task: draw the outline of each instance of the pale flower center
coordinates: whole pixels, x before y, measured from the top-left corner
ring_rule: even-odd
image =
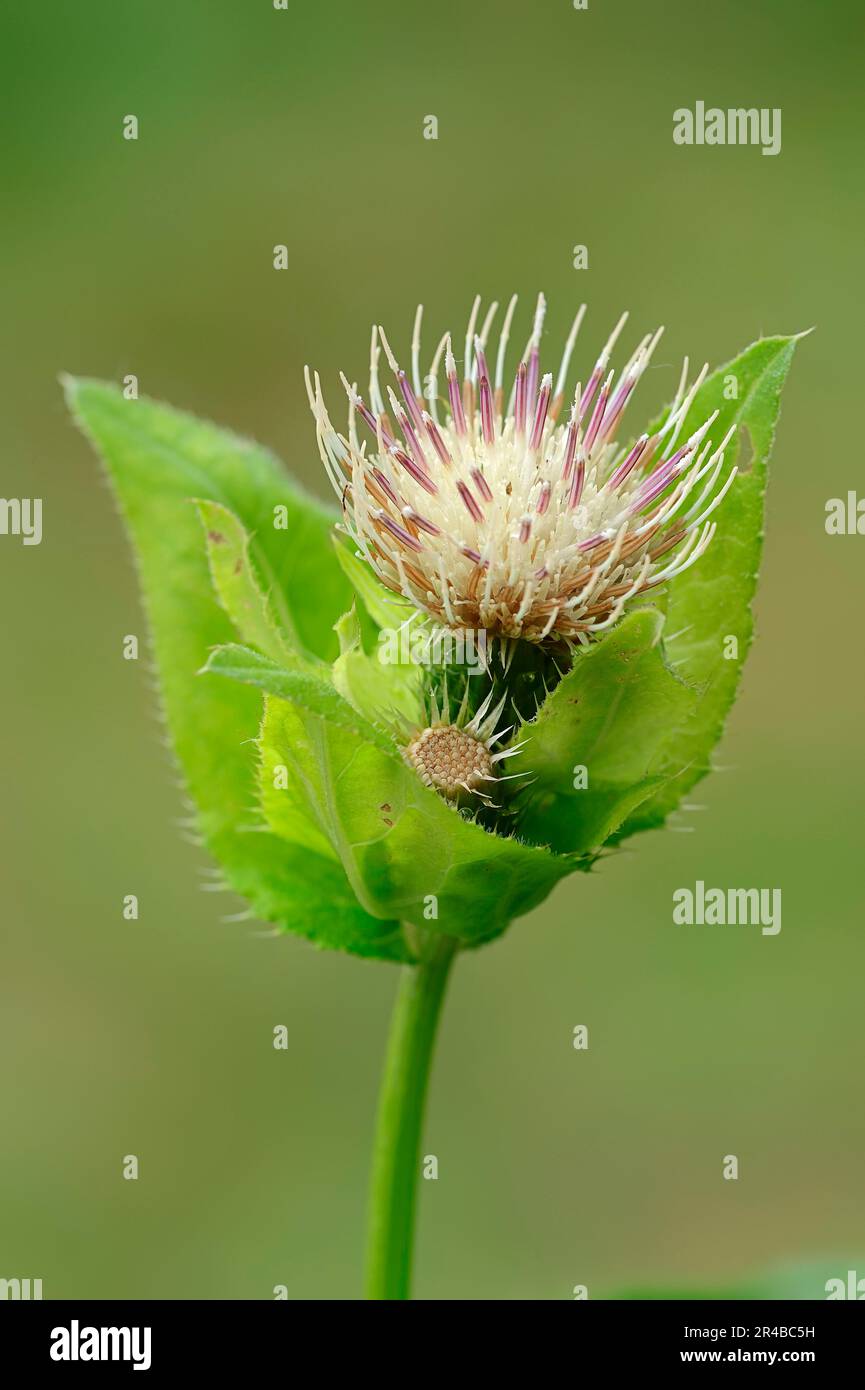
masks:
[[[426,729],[408,746],[407,755],[424,782],[452,798],[465,789],[473,790],[493,774],[492,759],[485,745],[464,730],[454,726],[442,726]]]

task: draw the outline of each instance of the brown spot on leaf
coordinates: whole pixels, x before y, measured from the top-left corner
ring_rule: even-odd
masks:
[[[208,539],[215,544],[226,544],[226,537],[221,533],[217,531],[210,530],[208,533]]]

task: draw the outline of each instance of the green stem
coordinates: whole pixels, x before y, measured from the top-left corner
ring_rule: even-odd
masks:
[[[392,1018],[379,1099],[369,1206],[366,1291],[368,1299],[403,1300],[409,1297],[414,1218],[424,1106],[439,1013],[450,966],[458,944],[453,938],[438,935],[431,937],[424,958],[417,964],[403,967]]]

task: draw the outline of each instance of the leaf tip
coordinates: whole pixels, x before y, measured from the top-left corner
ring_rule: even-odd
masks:
[[[61,389],[67,409],[76,420],[80,418],[80,397],[82,389],[87,383],[87,379],[72,374],[61,370],[56,376]]]

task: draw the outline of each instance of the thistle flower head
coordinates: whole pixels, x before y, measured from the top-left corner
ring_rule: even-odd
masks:
[[[322,459],[341,504],[344,528],[384,585],[448,628],[483,630],[498,637],[585,644],[616,622],[630,601],[693,565],[710,543],[716,526],[709,518],[733,481],[735,468],[716,493],[729,434],[714,449],[709,434],[715,414],[684,439],[682,429],[706,368],[688,388],[686,360],[677,394],[662,427],[626,446],[617,441],[625,408],[658,343],[662,330],[644,337],[618,376],[608,365],[627,316],[621,317],[585,381],[570,389],[570,362],[585,307],[575,317],[556,375],[542,372],[541,342],[546,301],[540,295],[530,335],[506,400],[503,371],[517,296],[508,304],[492,369],[486,355],[497,304],[480,320],[480,299],[475,300],[466,335],[461,379],[450,334],[440,340],[423,383],[420,370],[421,308],[416,314],[409,373],[400,366],[382,329],[373,329],[368,396],[343,378],[349,402],[348,432],[340,433],[331,424],[317,375],[306,380]],[[382,390],[379,367],[382,350],[396,382]]]
[[[425,728],[407,748],[408,758],[426,784],[432,786],[449,798],[458,797],[460,790],[475,791],[487,780],[492,779],[492,761],[486,745],[466,731],[451,725]]]
[[[471,719],[467,718],[468,687],[456,715],[452,720],[450,701],[445,684],[441,705],[432,689],[427,694],[426,727],[411,730],[403,754],[425,784],[435,789],[451,802],[464,804],[476,798],[486,805],[495,805],[489,794],[493,784],[502,779],[498,776],[497,765],[521,750],[522,743],[496,750],[496,744],[506,739],[514,727],[498,728],[507,697],[502,697],[493,707],[493,693],[491,689]]]

